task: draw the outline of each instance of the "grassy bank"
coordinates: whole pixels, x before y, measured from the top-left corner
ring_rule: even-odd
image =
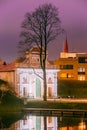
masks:
[[[86,110],[87,108],[87,103],[82,103],[78,102],[80,103],[74,102],[64,102],[60,101],[62,102],[58,101],[45,101],[47,102],[41,101],[29,101],[27,105],[24,107],[33,108],[47,108],[51,109],[49,108],[53,109],[51,108],[56,109],[77,109]]]
[[[87,103],[85,102],[72,102],[68,101],[70,102],[67,101],[65,102],[61,100],[55,101],[57,100],[51,101],[41,101],[37,100],[35,101],[31,100],[25,105],[24,105],[22,100],[17,97],[14,96],[9,94],[6,94],[3,99],[1,104],[0,105],[0,113],[4,113],[2,112],[6,113],[4,112],[8,113],[11,112],[9,113],[14,112],[21,112],[21,111],[23,107],[32,108],[42,108],[57,109],[79,109],[86,110],[87,108]]]
[[[80,81],[70,80],[72,81],[68,80],[69,81],[65,80],[59,80],[58,83],[58,95],[62,97],[65,97],[69,96],[79,98],[87,98],[87,81]]]
[[[23,101],[17,97],[13,95],[7,93],[3,98],[2,103],[0,105],[0,113],[3,112],[20,112],[23,107]]]

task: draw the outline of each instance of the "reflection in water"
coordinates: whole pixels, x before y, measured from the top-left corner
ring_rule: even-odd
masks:
[[[79,130],[87,130],[86,127],[86,123],[82,120],[79,124]]]
[[[11,114],[7,113],[1,116],[0,117],[0,130],[19,130],[17,129],[19,127],[18,122],[22,117],[22,114],[18,113],[9,113]],[[0,114],[2,114],[1,112]],[[18,124],[18,127],[17,126]]]
[[[43,116],[31,114],[19,115],[21,114],[17,115],[19,114],[15,115],[10,115],[10,116],[8,115],[0,117],[0,130],[87,130],[87,118],[85,118],[77,116],[71,117],[73,116],[58,116],[60,115],[54,116]]]
[[[22,120],[20,120],[20,125],[19,130],[57,130],[58,126],[57,128],[57,117],[51,117],[53,116],[48,117],[44,116],[36,116],[28,115]]]

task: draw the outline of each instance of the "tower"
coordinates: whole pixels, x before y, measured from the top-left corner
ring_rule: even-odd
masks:
[[[68,53],[68,47],[67,36],[64,44],[64,51],[62,52]]]

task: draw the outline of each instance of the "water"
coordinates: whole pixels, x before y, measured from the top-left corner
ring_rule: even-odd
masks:
[[[57,115],[53,116],[55,115],[47,115],[47,112],[46,115],[41,115],[38,113],[21,113],[23,114],[18,113],[14,113],[12,114],[8,114],[0,116],[0,130],[87,130],[87,117],[84,117],[84,115],[76,114],[72,116],[71,114],[66,114],[62,116],[57,114]]]

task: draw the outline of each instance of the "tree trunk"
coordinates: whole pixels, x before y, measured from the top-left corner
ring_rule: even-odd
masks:
[[[46,69],[43,69],[43,77],[44,89],[44,101],[47,101],[47,89],[46,76]]]

